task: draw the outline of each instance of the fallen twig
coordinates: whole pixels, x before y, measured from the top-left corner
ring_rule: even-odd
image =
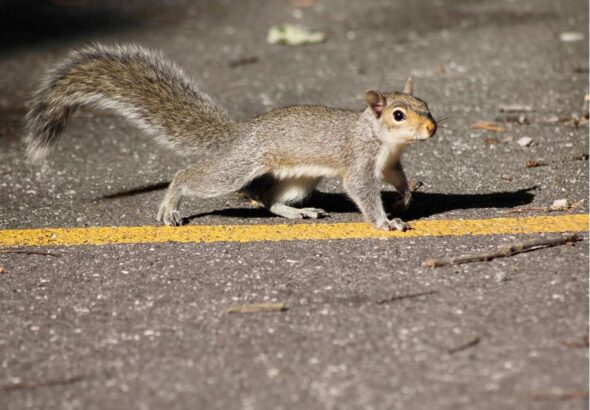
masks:
[[[32,382],[20,381],[16,383],[6,384],[0,385],[0,393],[5,392],[10,392],[10,391],[27,389],[27,390],[40,388],[45,387],[58,386],[70,384],[83,380],[86,376],[81,375],[68,378],[43,381],[30,381]]]
[[[586,335],[584,337],[579,340],[575,341],[562,341],[561,343],[565,346],[575,348],[588,348],[590,345],[589,341],[589,337],[590,336]]]
[[[510,209],[505,213],[522,213],[531,211],[546,212],[550,212],[565,211],[578,209],[582,207],[584,199],[582,199],[564,207],[527,207]]]
[[[474,338],[463,344],[453,348],[449,349],[448,348],[448,353],[451,354],[458,353],[456,352],[462,351],[479,344],[481,340],[480,340],[479,336],[475,336]]]
[[[532,112],[533,110],[532,106],[528,105],[520,104],[505,104],[498,107],[500,112],[505,113],[513,113],[528,112]]]
[[[23,250],[18,250],[2,249],[4,250],[0,250],[0,254],[18,254],[35,255],[39,255],[56,257],[60,257],[62,255],[52,253],[39,251]]]
[[[279,311],[284,311],[288,309],[284,303],[256,303],[258,304],[253,304],[237,306],[234,306],[227,308],[227,313],[241,314],[244,313],[268,312]]]
[[[508,213],[520,213],[532,211],[541,212],[553,212],[570,210],[579,208],[579,206],[573,207],[569,206],[571,207],[564,208],[542,207],[531,207],[519,208],[507,211],[505,212]]]
[[[428,291],[406,294],[393,296],[391,297],[379,300],[375,303],[380,304],[385,304],[394,302],[399,300],[419,297],[434,294],[439,292],[435,290],[431,290],[433,291]]]
[[[523,114],[506,113],[496,116],[495,121],[498,122],[507,122],[521,124],[528,124],[530,123],[529,119]]]
[[[576,391],[568,391],[560,389],[556,389],[552,391],[534,392],[530,392],[529,394],[533,400],[588,400],[589,396],[589,392],[584,390]]]
[[[472,124],[471,124],[470,128],[475,129],[482,129],[495,132],[505,132],[506,128],[499,125],[493,122],[484,121],[480,121]]]
[[[248,65],[258,63],[259,60],[257,56],[252,56],[250,57],[245,57],[230,61],[228,64],[229,67],[234,68],[245,65]]]
[[[533,168],[546,166],[549,165],[545,163],[537,160],[529,160],[525,161],[525,168]]]
[[[509,246],[502,247],[494,251],[475,254],[464,255],[456,257],[446,257],[438,259],[430,258],[423,262],[423,266],[433,268],[450,265],[455,265],[472,262],[483,261],[488,261],[497,258],[512,256],[521,253],[534,249],[561,245],[582,240],[577,234],[568,234],[558,237],[537,239],[525,242],[516,243]]]
[[[552,125],[553,124],[558,124],[558,123],[577,128],[581,125],[588,125],[588,118],[583,113],[581,118],[575,114],[570,116],[564,117],[560,117],[553,115],[548,117],[544,119],[538,120],[539,123]]]
[[[504,212],[509,213],[521,213],[533,211],[544,212],[550,212],[554,211],[552,210],[548,207],[525,207],[521,208],[517,208],[506,211]]]
[[[409,182],[409,188],[411,192],[416,192],[424,186],[424,184],[422,181],[416,180],[417,181],[413,180]]]

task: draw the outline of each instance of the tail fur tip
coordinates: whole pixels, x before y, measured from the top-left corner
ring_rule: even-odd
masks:
[[[26,150],[26,157],[29,163],[34,164],[38,164],[43,163],[49,153],[50,149],[46,146],[33,143],[29,143]]]

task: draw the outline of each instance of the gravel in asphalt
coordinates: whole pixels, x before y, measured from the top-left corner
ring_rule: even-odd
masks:
[[[504,259],[433,269],[420,266],[425,258],[484,251],[544,234],[238,243],[175,243],[23,248],[59,256],[0,253],[0,407],[4,409],[209,409],[575,409],[588,408],[588,237],[583,231],[584,242],[525,253]],[[581,116],[584,98],[588,93],[588,3],[516,0],[362,1],[166,1],[146,0],[90,2],[83,0],[40,2],[0,0],[0,178],[0,229],[153,226],[158,205],[174,173],[191,162],[167,152],[111,112],[83,108],[72,119],[57,150],[42,168],[31,167],[25,162],[21,133],[26,101],[45,69],[73,49],[93,41],[140,44],[162,50],[179,64],[238,120],[278,107],[296,104],[318,104],[362,110],[366,89],[398,90],[411,75],[417,96],[425,99],[441,126],[435,138],[408,148],[403,163],[410,180],[423,182],[404,218],[411,222],[550,215],[541,210],[562,199],[583,204],[577,209],[551,215],[588,214],[588,127]],[[181,210],[189,225],[278,224],[286,222],[256,208],[241,195],[185,202]],[[308,202],[333,214],[328,223],[362,222],[360,215],[345,197],[339,180],[326,180]],[[323,44],[289,48],[265,43],[269,26],[293,22],[327,33]],[[287,311],[229,315],[227,307],[254,303],[286,303]],[[515,117],[500,110],[514,104],[532,107]],[[481,121],[494,122],[503,132],[471,127]],[[522,213],[506,214],[515,208],[532,208]],[[386,191],[383,196],[389,204],[395,195]]]

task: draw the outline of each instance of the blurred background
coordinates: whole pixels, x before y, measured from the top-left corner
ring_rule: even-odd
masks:
[[[393,0],[369,0],[360,2],[340,0],[219,1],[195,0],[160,0],[103,1],[77,0],[1,0],[0,5],[0,43],[3,95],[13,95],[4,105],[19,104],[45,67],[68,50],[93,41],[125,43],[133,42],[162,50],[188,70],[205,89],[227,105],[237,116],[245,117],[279,105],[310,102],[352,107],[362,106],[364,90],[371,87],[396,88],[410,75],[416,77],[418,93],[436,105],[439,112],[450,114],[469,97],[471,102],[460,113],[486,109],[488,104],[516,99],[516,94],[534,94],[539,103],[548,104],[558,90],[577,92],[578,100],[582,97],[587,71],[585,60],[587,39],[570,43],[560,42],[560,34],[566,32],[587,33],[586,1],[506,0],[491,2],[472,0],[399,1]],[[325,41],[319,44],[297,47],[270,45],[266,40],[269,28],[282,23],[296,24],[325,34]],[[551,75],[564,74],[558,81]]]

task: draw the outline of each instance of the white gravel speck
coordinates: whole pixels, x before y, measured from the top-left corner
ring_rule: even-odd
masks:
[[[562,42],[574,42],[581,41],[584,39],[584,35],[582,33],[576,32],[564,32],[560,33],[559,37]]]
[[[521,146],[526,147],[530,146],[533,140],[529,137],[522,137],[516,142]]]

